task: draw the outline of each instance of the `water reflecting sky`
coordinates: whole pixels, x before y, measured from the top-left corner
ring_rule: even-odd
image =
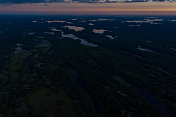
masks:
[[[0,14],[37,14],[56,15],[176,15],[176,0],[125,0],[0,0]]]

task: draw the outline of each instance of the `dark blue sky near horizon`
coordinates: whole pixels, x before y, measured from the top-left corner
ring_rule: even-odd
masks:
[[[54,15],[176,15],[176,0],[0,0],[0,14],[30,14]]]
[[[128,3],[133,2],[152,2],[150,1],[155,2],[176,2],[176,0],[0,0],[1,5],[3,3],[50,3],[65,2],[72,2],[87,3],[111,3],[126,2]]]

